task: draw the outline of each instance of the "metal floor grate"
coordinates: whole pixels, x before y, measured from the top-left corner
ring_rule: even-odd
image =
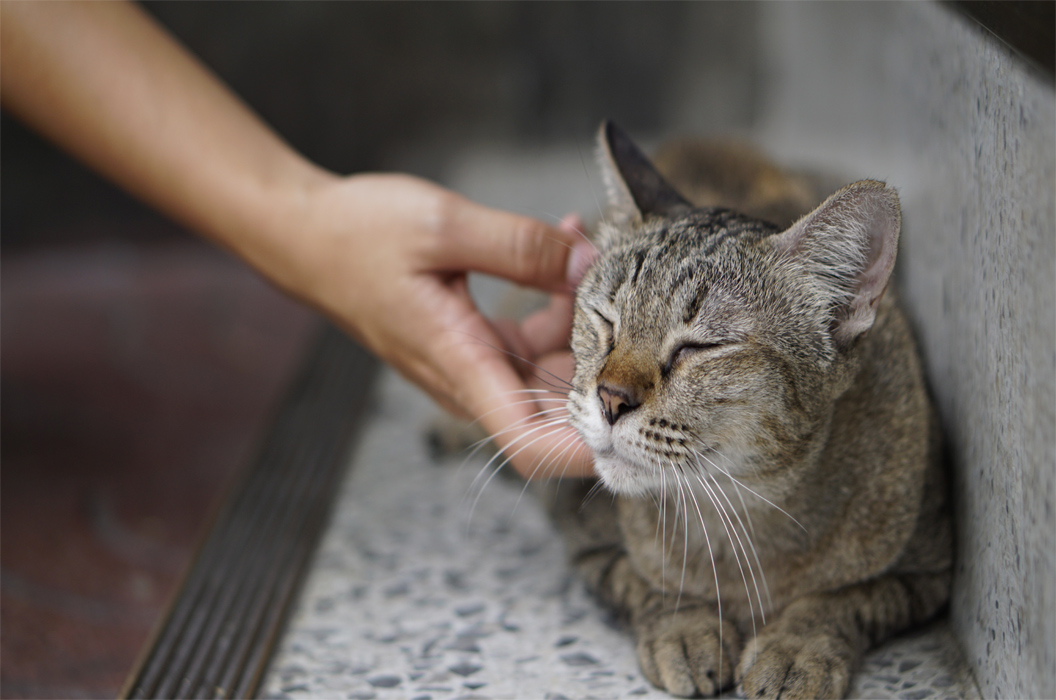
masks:
[[[121,698],[239,698],[252,696],[260,682],[297,587],[323,527],[375,377],[379,363],[332,326],[326,329],[282,404],[254,462],[218,514],[172,606],[122,692]]]

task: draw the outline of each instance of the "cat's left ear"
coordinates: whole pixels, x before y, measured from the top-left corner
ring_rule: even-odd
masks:
[[[896,191],[881,181],[865,180],[848,185],[831,196],[817,208],[774,239],[779,253],[792,259],[820,282],[834,308],[833,335],[838,344],[846,347],[873,325],[878,305],[887,287],[895,262],[901,222],[900,205]]]
[[[680,209],[687,209],[691,206],[660,174],[625,132],[607,119],[601,126],[598,135],[598,158],[609,199],[618,216],[628,220],[641,221],[652,215],[664,216]]]

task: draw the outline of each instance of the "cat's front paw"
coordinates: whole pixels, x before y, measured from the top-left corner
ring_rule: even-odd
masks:
[[[765,630],[746,646],[737,669],[737,679],[741,692],[749,699],[761,698],[806,699],[842,698],[847,691],[855,658],[854,650],[846,640],[833,635],[822,633],[808,635],[783,633],[779,631],[769,632]]]
[[[676,696],[691,697],[698,694],[713,696],[732,683],[740,644],[739,635],[732,625],[725,623],[720,627],[716,613],[704,608],[694,608],[662,613],[653,618],[636,625],[637,653],[642,673],[650,682]]]

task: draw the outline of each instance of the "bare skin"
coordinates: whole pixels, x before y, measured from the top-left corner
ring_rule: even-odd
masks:
[[[334,175],[298,155],[203,66],[139,8],[125,3],[45,3],[11,0],[0,3],[0,98],[4,108],[89,165],[149,204],[233,252],[291,294],[316,307],[452,412],[477,419],[513,455],[513,465],[525,475],[589,475],[592,459],[571,431],[544,436],[536,404],[519,402],[527,388],[542,386],[505,349],[570,379],[571,289],[589,258],[589,247],[575,231],[579,221],[569,216],[558,227],[487,208],[421,179],[401,174]],[[477,311],[465,287],[469,270],[492,274],[553,293],[551,306],[520,323],[491,322]],[[537,470],[546,454],[566,455]]]

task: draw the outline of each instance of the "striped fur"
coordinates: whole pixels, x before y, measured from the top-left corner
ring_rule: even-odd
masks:
[[[897,194],[882,182],[862,181],[843,188],[790,225],[779,226],[720,207],[695,207],[657,173],[618,129],[606,124],[601,133],[603,167],[616,210],[596,236],[601,255],[578,289],[573,336],[576,370],[568,405],[572,423],[595,453],[597,473],[616,499],[595,497],[583,504],[577,487],[566,487],[556,510],[578,565],[597,595],[624,613],[636,634],[642,670],[651,681],[677,695],[713,694],[737,680],[748,697],[840,697],[860,654],[872,643],[935,614],[947,598],[953,546],[936,423],[908,325],[888,287],[901,223]]]

